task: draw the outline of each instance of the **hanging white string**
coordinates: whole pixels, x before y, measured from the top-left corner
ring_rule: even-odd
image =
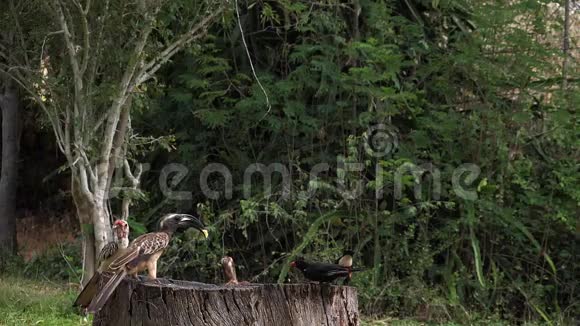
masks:
[[[244,32],[242,27],[238,5],[238,0],[235,0],[235,6],[237,17],[238,24],[243,44],[248,58],[253,75],[262,91],[265,97],[268,109],[263,118],[262,119],[271,111],[271,105],[269,99],[269,98],[265,89],[261,83],[256,73],[251,57],[245,38]]]

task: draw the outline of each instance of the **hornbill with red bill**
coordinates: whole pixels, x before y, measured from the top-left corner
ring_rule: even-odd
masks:
[[[157,277],[157,262],[160,257],[168,246],[172,236],[177,230],[193,227],[202,232],[207,239],[208,233],[202,221],[197,217],[186,214],[166,214],[160,221],[160,229],[158,232],[148,233],[140,236],[131,242],[127,248],[114,257],[109,265],[108,269],[113,275],[94,298],[87,309],[91,313],[95,313],[100,310],[126,275],[130,275],[137,278],[138,273],[147,270],[149,280],[155,280]]]
[[[305,278],[312,281],[323,283],[330,283],[337,279],[342,278],[351,278],[353,272],[359,270],[353,270],[352,268],[339,265],[339,264],[324,263],[312,262],[308,262],[302,259],[298,259],[290,263],[291,267],[296,268],[301,271]]]
[[[98,256],[99,267],[78,296],[73,305],[85,308],[88,306],[98,290],[98,286],[103,273],[107,273],[110,264],[117,254],[128,247],[129,241],[128,237],[129,233],[129,226],[127,222],[123,220],[116,220],[112,226],[114,237],[114,241],[110,242],[103,247]]]

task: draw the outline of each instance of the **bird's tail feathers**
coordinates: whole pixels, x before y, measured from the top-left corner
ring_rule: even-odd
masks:
[[[79,306],[85,309],[91,302],[91,301],[97,292],[102,274],[96,271],[87,284],[85,285],[73,304],[73,306]]]
[[[102,308],[114,291],[119,284],[124,278],[127,274],[125,270],[121,270],[113,275],[94,298],[87,309],[88,313],[96,313]]]

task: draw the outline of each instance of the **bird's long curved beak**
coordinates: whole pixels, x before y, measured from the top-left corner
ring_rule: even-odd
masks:
[[[202,232],[205,238],[208,238],[209,234],[209,233],[201,219],[195,216],[187,214],[181,214],[181,219],[179,223],[180,226],[185,227],[193,227],[197,229],[201,232]]]

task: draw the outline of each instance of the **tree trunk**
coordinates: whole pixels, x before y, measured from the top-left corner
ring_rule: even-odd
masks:
[[[159,279],[159,284],[151,282],[141,282],[126,278],[119,286],[101,311],[94,316],[93,325],[205,325],[213,326],[264,325],[288,326],[293,325],[338,325],[342,326],[359,325],[358,303],[356,288],[351,287],[310,284],[253,284],[242,286],[219,286],[190,282]]]
[[[83,193],[80,189],[78,178],[73,176],[71,184],[72,194],[80,224],[83,237],[83,277],[81,281],[82,285],[85,285],[95,272],[97,267],[97,261],[98,254],[105,244],[109,242],[112,237],[110,222],[109,224],[108,212],[103,204],[103,201],[95,200],[94,197],[90,197]]]
[[[16,194],[18,178],[18,169],[21,117],[20,104],[17,90],[11,87],[10,83],[5,83],[4,95],[0,95],[0,106],[2,113],[2,151],[0,185],[0,251],[15,254],[17,249],[16,240]]]
[[[83,273],[81,283],[84,286],[92,276],[96,270],[96,259],[97,255],[96,250],[94,232],[94,226],[91,219],[89,199],[84,196],[81,191],[77,179],[73,177],[71,180],[71,190],[74,203],[77,210],[77,214],[79,221],[82,235],[83,253]]]

